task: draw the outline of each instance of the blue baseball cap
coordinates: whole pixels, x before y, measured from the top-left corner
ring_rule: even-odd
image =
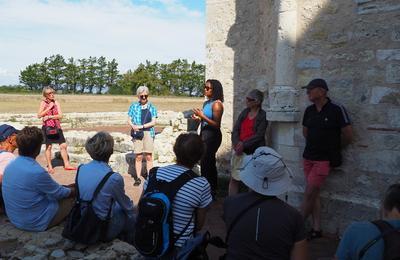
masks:
[[[8,137],[19,132],[19,130],[15,129],[13,126],[5,124],[1,125],[0,126],[0,142],[1,142],[5,141]]]

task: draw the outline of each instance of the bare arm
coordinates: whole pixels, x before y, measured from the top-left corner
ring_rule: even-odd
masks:
[[[40,104],[40,105],[37,116],[39,117],[37,118],[41,118],[45,116],[52,108],[52,106],[48,106],[47,110],[46,108],[45,110],[45,103],[43,100]]]
[[[303,126],[303,134],[304,138],[307,138],[308,130],[308,128]]]
[[[291,260],[305,260],[309,259],[308,254],[308,245],[306,240],[305,239],[295,243],[291,252]]]
[[[342,138],[342,142],[343,146],[350,144],[353,138],[353,133],[351,125],[347,125],[341,129]]]
[[[143,123],[143,128],[149,128],[155,126],[156,122],[156,118],[154,116],[151,121],[151,122],[144,124]]]
[[[209,206],[208,206],[204,208],[199,208],[196,210],[196,214],[197,224],[196,222],[197,231],[201,230],[205,222],[207,212],[209,208]]]
[[[55,105],[57,106],[57,110],[58,114],[56,115],[51,116],[50,120],[51,119],[61,119],[63,118],[63,114],[61,108],[61,107],[58,101],[55,101]]]

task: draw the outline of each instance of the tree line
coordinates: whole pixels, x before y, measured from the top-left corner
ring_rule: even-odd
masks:
[[[65,93],[71,93],[124,94],[135,94],[137,87],[143,85],[147,86],[152,94],[159,95],[176,95],[199,96],[202,94],[202,88],[205,78],[205,66],[194,61],[190,63],[185,59],[181,59],[175,60],[168,64],[147,61],[138,65],[136,69],[130,70],[121,75],[118,69],[118,64],[114,58],[110,62],[104,57],[92,57],[79,59],[69,58],[66,60],[62,55],[52,55],[52,56],[44,58],[43,62],[31,64],[20,72],[19,80],[29,91],[40,91],[44,86],[51,85],[58,91]]]

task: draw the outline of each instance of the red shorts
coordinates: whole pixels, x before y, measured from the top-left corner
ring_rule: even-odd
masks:
[[[304,159],[303,163],[304,171],[305,176],[307,185],[311,185],[320,188],[329,174],[330,168],[330,162],[328,161],[315,161]]]

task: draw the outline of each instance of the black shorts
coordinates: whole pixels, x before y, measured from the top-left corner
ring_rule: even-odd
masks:
[[[45,126],[42,126],[42,131],[44,139],[44,141],[43,143],[48,145],[53,144],[61,144],[66,142],[65,137],[64,137],[62,129],[58,129],[58,135],[53,136],[49,137],[46,136],[45,131]]]

